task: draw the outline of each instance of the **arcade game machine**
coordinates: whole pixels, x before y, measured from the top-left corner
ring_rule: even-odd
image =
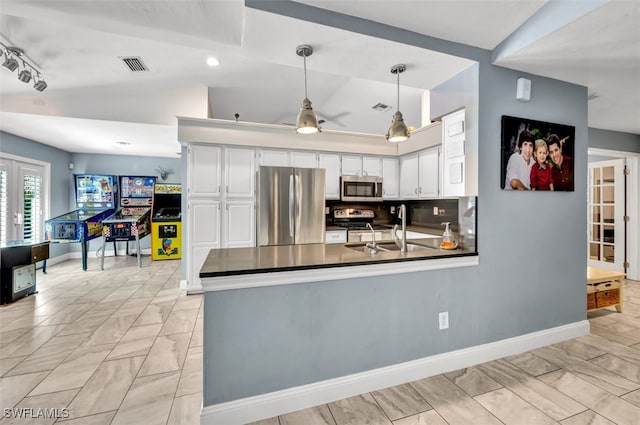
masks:
[[[102,231],[103,239],[101,261],[101,270],[104,270],[104,258],[106,242],[114,242],[114,255],[117,255],[116,241],[127,241],[126,254],[129,255],[129,241],[136,241],[138,267],[141,267],[141,255],[140,240],[151,233],[151,210],[154,187],[157,177],[153,176],[120,176],[120,209],[115,213],[102,221]]]
[[[157,260],[180,259],[182,250],[181,223],[181,184],[155,184],[154,195],[152,206],[152,259]]]
[[[102,220],[113,214],[117,206],[118,196],[118,183],[117,176],[109,175],[74,174],[76,210],[45,221],[45,237],[51,243],[67,243],[78,242],[82,244],[82,269],[87,271],[87,261],[88,241],[102,235]],[[46,271],[46,260],[43,264],[43,271]]]

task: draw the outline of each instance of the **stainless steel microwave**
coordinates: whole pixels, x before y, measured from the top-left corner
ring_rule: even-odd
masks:
[[[340,176],[340,199],[343,201],[367,202],[382,201],[383,190],[382,185],[383,180],[381,177],[359,176]]]

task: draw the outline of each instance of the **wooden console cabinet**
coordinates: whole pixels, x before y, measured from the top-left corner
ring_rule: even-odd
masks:
[[[19,240],[21,241],[9,241],[0,245],[0,304],[4,304],[13,302],[36,291],[35,276],[35,263],[49,258],[49,241],[44,241]]]
[[[592,267],[588,267],[587,278],[587,311],[591,311],[614,306],[618,312],[623,312],[623,290],[625,273]]]

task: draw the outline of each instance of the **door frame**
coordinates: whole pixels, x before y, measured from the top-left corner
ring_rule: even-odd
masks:
[[[640,153],[629,152],[596,148],[588,148],[588,156],[602,156],[617,159],[622,158],[626,159],[626,165],[629,172],[626,179],[626,188],[627,214],[630,218],[627,224],[627,235],[626,240],[627,260],[629,263],[627,270],[627,278],[633,280],[640,280],[640,238],[636,235],[640,235]]]

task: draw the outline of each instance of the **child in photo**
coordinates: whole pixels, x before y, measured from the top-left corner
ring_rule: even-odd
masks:
[[[530,184],[531,190],[540,190],[553,191],[552,174],[551,166],[547,162],[548,149],[545,141],[541,139],[535,140],[534,151],[534,155],[536,162],[531,169],[530,178]]]

